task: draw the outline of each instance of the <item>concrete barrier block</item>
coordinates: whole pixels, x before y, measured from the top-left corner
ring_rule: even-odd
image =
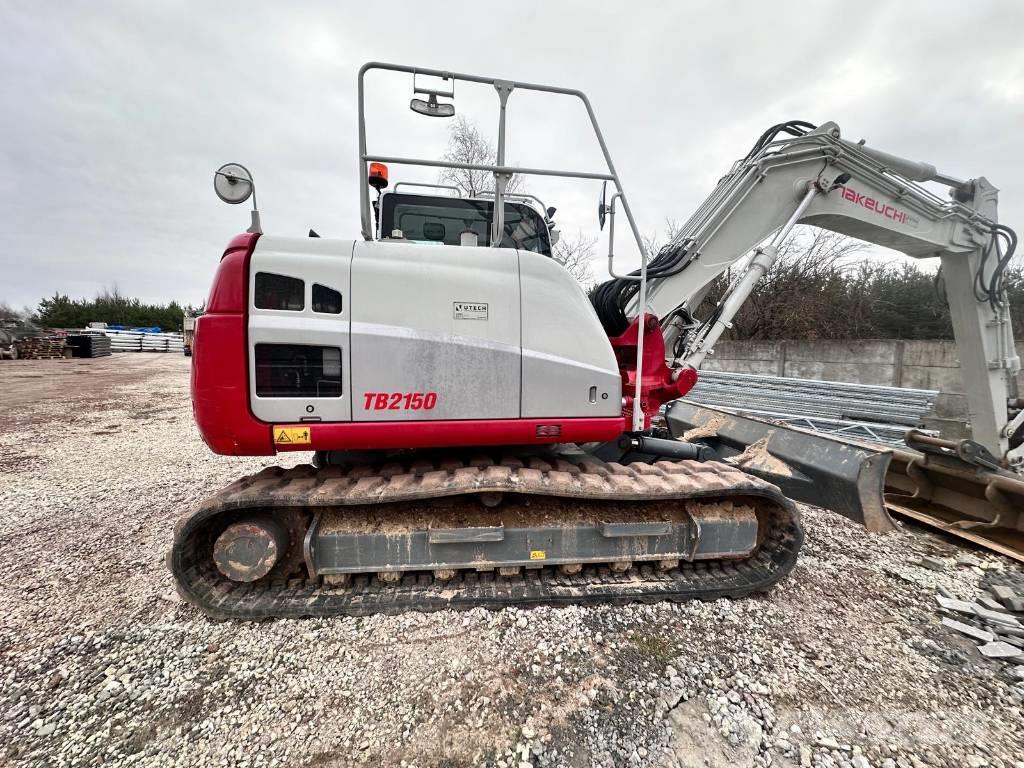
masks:
[[[905,341],[904,345],[903,362],[905,366],[948,367],[959,368],[959,359],[955,342],[951,341]]]
[[[739,360],[764,360],[771,361],[778,360],[782,353],[782,346],[785,342],[751,341],[720,341],[715,347],[714,351],[715,357],[720,359]]]
[[[844,362],[797,361],[787,358],[784,375],[791,377],[876,385],[891,385],[893,381],[894,365]]]
[[[717,359],[717,355],[715,358],[706,358],[702,366],[703,370],[720,371],[753,375],[761,375],[774,376],[778,374],[778,366],[776,361],[772,360]]]
[[[950,440],[958,440],[971,438],[970,430],[967,426],[966,422],[954,419],[943,419],[927,417],[923,421],[924,428],[930,430],[937,430],[942,438]]]
[[[959,368],[924,366],[904,366],[902,373],[902,386],[906,388],[935,389],[947,394],[963,394],[965,389]]]
[[[787,361],[811,362],[815,361],[848,363],[893,365],[896,361],[897,341],[788,341],[786,352]]]
[[[967,420],[969,414],[969,410],[966,395],[958,394],[944,393],[940,392],[935,401],[932,411],[929,415],[937,418]]]

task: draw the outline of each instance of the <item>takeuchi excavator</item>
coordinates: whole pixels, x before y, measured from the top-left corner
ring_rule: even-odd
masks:
[[[215,174],[215,191],[229,204],[253,199],[252,224],[223,253],[203,315],[197,321],[191,386],[195,418],[205,443],[219,455],[264,456],[295,451],[314,452],[312,464],[269,468],[227,486],[177,523],[169,563],[182,596],[214,617],[250,619],[517,605],[705,599],[765,591],[792,569],[804,538],[796,500],[825,507],[879,531],[892,526],[883,492],[891,451],[698,407],[684,401],[702,364],[798,222],[814,225],[920,257],[940,257],[969,398],[974,439],[967,448],[924,436],[929,450],[907,461],[906,505],[960,492],[990,505],[976,510],[976,524],[1020,527],[1023,415],[1008,408],[1011,375],[1019,368],[1001,279],[1017,243],[1013,231],[996,221],[997,190],[983,178],[964,180],[843,138],[837,125],[794,121],[773,126],[736,162],[670,244],[648,254],[591,105],[579,90],[372,62],[358,76],[361,239],[263,235],[251,174],[240,164],[226,164]],[[454,84],[492,89],[498,102],[496,162],[476,164],[372,154],[367,149],[364,87],[369,72],[412,77],[412,111],[434,118],[454,115]],[[512,167],[506,160],[506,112],[514,94],[524,90],[580,102],[606,163],[601,171]],[[610,279],[588,295],[552,256],[555,211],[531,195],[509,193],[512,175],[569,177],[601,184],[598,219],[608,227]],[[493,191],[475,198],[440,185],[399,183],[389,190],[388,167],[459,168],[493,175]],[[615,221],[623,215],[642,258],[639,270],[616,272]],[[732,267],[735,278],[707,318],[695,314],[713,281]],[[959,460],[956,483],[933,466]],[[945,184],[951,195],[944,201],[920,183]]]

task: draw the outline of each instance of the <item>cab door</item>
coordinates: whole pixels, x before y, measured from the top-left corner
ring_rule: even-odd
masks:
[[[398,421],[510,419],[520,417],[521,371],[520,290],[516,250],[397,242],[362,242],[355,243],[352,262],[351,339],[352,412],[354,421]]]

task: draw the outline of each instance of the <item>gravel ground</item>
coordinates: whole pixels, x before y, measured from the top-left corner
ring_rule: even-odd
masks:
[[[982,582],[1021,579],[1020,566],[988,553],[966,550],[919,528],[873,537],[835,515],[807,509],[807,545],[794,574],[768,596],[740,601],[613,608],[511,610],[237,624],[211,622],[177,599],[163,561],[175,517],[234,478],[271,462],[212,456],[191,424],[187,358],[142,354],[95,360],[0,363],[0,729],[0,762],[10,765],[435,766],[840,766],[846,767],[1024,766],[1023,665],[984,660],[970,641],[941,626],[933,596],[940,586],[959,598],[974,598]],[[947,559],[937,572],[915,564],[924,555]]]

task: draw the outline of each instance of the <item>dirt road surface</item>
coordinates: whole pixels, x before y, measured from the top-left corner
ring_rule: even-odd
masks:
[[[164,560],[174,519],[236,477],[274,461],[215,457],[204,447],[190,418],[187,359],[172,355],[125,354],[99,360],[0,362],[0,764],[16,766],[347,766],[814,766],[913,768],[924,766],[1024,767],[1021,665],[983,660],[972,644],[941,626],[934,599],[938,586],[961,598],[976,598],[980,582],[1003,570],[1008,579],[1023,575],[1010,561],[952,543],[918,529],[875,537],[828,513],[807,509],[808,542],[793,575],[768,596],[740,601],[614,608],[507,610],[236,624],[211,622],[176,597]],[[923,555],[945,559],[940,571],[916,564]],[[309,460],[292,453],[286,463]]]

